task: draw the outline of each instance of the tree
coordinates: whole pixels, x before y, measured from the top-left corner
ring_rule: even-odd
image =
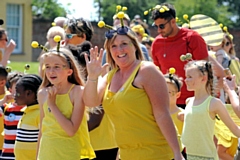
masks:
[[[176,0],[167,0],[168,3],[173,4],[175,7],[177,11],[177,16],[181,18],[183,14],[188,14],[190,18],[192,15],[197,14],[204,14],[209,16],[216,20],[217,22],[222,23],[224,22],[224,25],[232,26],[233,25],[233,21],[229,17],[233,16],[232,15],[232,14],[229,10],[229,6],[219,4],[217,0],[180,0],[182,1]],[[108,24],[112,24],[112,16],[115,14],[116,10],[116,5],[126,6],[128,8],[127,13],[131,19],[135,16],[134,15],[138,14],[148,21],[149,24],[153,23],[152,22],[151,18],[151,14],[150,14],[146,16],[143,15],[144,11],[155,6],[164,2],[167,2],[164,0],[111,0],[111,3],[109,3],[109,0],[94,0],[95,4],[99,7],[99,17],[100,17]],[[235,1],[233,0],[228,0],[231,1]],[[234,0],[237,1],[239,0]]]
[[[239,29],[240,25],[240,1],[238,0],[218,0],[218,3],[221,5],[227,6],[228,10],[228,11],[232,13],[231,18],[232,18],[234,22],[233,27],[234,25],[237,29],[237,26]]]
[[[56,17],[61,16],[65,17],[68,11],[69,14],[69,11],[64,8],[61,4],[59,4],[57,0],[32,0],[32,12],[34,17],[40,18],[52,20]],[[70,5],[70,4],[71,3],[67,4]]]

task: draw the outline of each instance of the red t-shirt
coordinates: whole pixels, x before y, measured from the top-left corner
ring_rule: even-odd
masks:
[[[207,46],[203,38],[196,32],[192,30],[184,28],[181,28],[176,36],[172,37],[163,37],[160,35],[157,36],[154,41],[152,45],[152,53],[153,61],[161,70],[164,75],[168,72],[169,68],[173,67],[177,70],[175,74],[184,79],[185,79],[185,75],[184,66],[187,62],[183,62],[179,59],[182,54],[191,53],[194,60],[197,60],[206,59],[208,56]],[[187,98],[193,96],[193,92],[191,92],[187,91],[185,83],[183,81],[183,86],[181,90],[181,97],[177,99],[177,104],[185,104],[186,97]]]

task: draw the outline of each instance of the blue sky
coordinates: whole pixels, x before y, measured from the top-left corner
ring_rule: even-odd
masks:
[[[92,20],[96,20],[97,19],[96,10],[93,5],[93,1],[95,0],[58,0],[59,3],[63,5],[63,7],[67,7],[68,2],[69,3],[72,4],[68,7],[68,11],[69,9],[72,13],[72,16],[76,18],[82,17],[92,21]]]

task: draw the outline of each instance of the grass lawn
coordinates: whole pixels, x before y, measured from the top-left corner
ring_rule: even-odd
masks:
[[[13,71],[17,71],[24,72],[25,69],[25,65],[28,64],[30,65],[30,67],[28,71],[27,69],[25,73],[32,74],[38,74],[38,70],[39,62],[16,62],[12,61],[6,66],[11,67],[12,72]]]

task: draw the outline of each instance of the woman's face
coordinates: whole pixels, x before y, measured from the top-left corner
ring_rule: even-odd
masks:
[[[116,37],[114,41],[110,45],[110,50],[112,57],[115,62],[119,67],[127,65],[130,63],[131,63],[136,60],[136,53],[135,55],[136,49],[134,45],[129,37],[125,35],[116,35]]]
[[[66,36],[66,41],[65,39],[66,43],[67,44],[78,45],[82,43],[87,39],[83,37],[79,37],[78,35],[74,34],[72,34],[70,30],[68,28],[65,30]]]
[[[7,45],[8,39],[6,34],[4,33],[3,33],[1,38],[0,39],[0,48],[5,48]]]

